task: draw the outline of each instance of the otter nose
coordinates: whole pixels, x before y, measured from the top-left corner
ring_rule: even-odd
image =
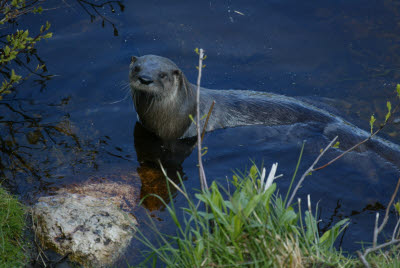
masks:
[[[143,84],[148,85],[152,83],[153,82],[152,78],[146,75],[142,75],[138,77],[138,80]]]

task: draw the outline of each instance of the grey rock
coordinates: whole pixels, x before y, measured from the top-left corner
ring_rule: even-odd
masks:
[[[135,231],[135,227],[137,223],[134,217],[118,208],[113,201],[108,198],[102,198],[78,194],[66,193],[62,193],[54,196],[41,197],[38,202],[33,208],[33,214],[35,221],[35,231],[44,248],[50,248],[62,255],[69,254],[70,260],[77,262],[86,267],[103,267],[112,265],[123,253],[126,248],[129,244]]]

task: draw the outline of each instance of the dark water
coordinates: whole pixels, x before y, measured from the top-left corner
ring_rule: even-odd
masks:
[[[304,97],[321,106],[329,105],[330,110],[361,127],[368,130],[370,114],[374,113],[378,120],[384,118],[387,100],[394,100],[394,89],[400,75],[400,25],[399,20],[400,4],[395,1],[195,1],[122,1],[123,10],[114,2],[114,14],[108,5],[94,9],[88,5],[82,5],[93,15],[92,19],[78,1],[64,1],[48,1],[44,7],[54,8],[39,15],[22,17],[16,28],[38,29],[46,20],[52,23],[53,38],[38,45],[38,53],[47,66],[48,73],[56,75],[48,80],[35,77],[18,86],[17,92],[0,102],[1,118],[0,132],[2,137],[1,168],[5,184],[28,204],[34,203],[39,196],[53,193],[56,189],[93,178],[103,178],[130,183],[138,187],[138,198],[148,193],[165,194],[162,176],[152,173],[154,167],[146,162],[148,141],[134,140],[136,115],[126,87],[128,67],[131,55],[158,54],[172,59],[184,72],[191,82],[195,82],[197,58],[194,48],[203,47],[208,55],[201,85],[210,88],[228,89],[232,88],[271,92],[292,96]],[[383,213],[399,176],[398,169],[371,154],[352,154],[307,178],[298,195],[304,199],[309,193],[314,205],[319,201],[322,222],[319,227],[325,228],[348,216],[351,220],[351,224],[340,243],[344,250],[352,252],[360,248],[358,242],[371,240],[375,212]],[[254,126],[220,130],[207,134],[204,143],[209,149],[204,161],[208,179],[224,183],[236,168],[242,170],[251,165],[251,159],[270,167],[272,163],[279,162],[278,172],[285,175],[277,182],[281,192],[285,193],[294,170],[303,139],[307,141],[300,173],[310,165],[322,147],[320,134],[301,129],[292,137],[285,136],[285,127]],[[169,171],[172,175],[178,170],[186,179],[185,185],[192,192],[200,188],[196,166],[196,153],[192,152],[181,164],[172,163]],[[132,212],[141,219],[148,209],[158,219],[161,230],[168,232],[171,220],[159,204],[149,202],[141,208],[133,208]],[[126,260],[134,265],[138,260],[140,245],[134,240]],[[391,125],[383,136],[400,145],[397,127]],[[392,210],[387,232],[393,229],[395,215]],[[182,196],[176,195],[174,201],[179,206],[184,204]],[[337,154],[333,152],[325,156],[323,163]],[[106,19],[103,28],[101,15]]]

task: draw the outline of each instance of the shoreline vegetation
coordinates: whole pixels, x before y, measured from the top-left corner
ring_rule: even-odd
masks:
[[[29,254],[27,254],[26,249],[27,243],[23,240],[23,235],[26,225],[26,208],[20,203],[16,197],[11,195],[0,185],[0,267],[22,267],[27,263]]]
[[[274,163],[267,177],[265,168],[259,169],[254,164],[248,172],[235,174],[225,187],[212,181],[210,188],[200,192],[193,197],[189,195],[181,179],[180,187],[168,179],[170,187],[176,187],[181,194],[185,197],[187,204],[185,208],[176,208],[173,203],[165,206],[176,226],[176,232],[171,235],[162,234],[157,228],[150,216],[147,224],[140,227],[136,234],[138,239],[148,248],[143,252],[146,257],[139,267],[290,267],[398,267],[400,263],[400,253],[396,244],[388,248],[374,250],[363,258],[369,265],[367,266],[356,256],[337,250],[334,243],[350,222],[346,219],[340,221],[324,233],[320,233],[318,229],[318,205],[312,205],[310,195],[307,196],[306,210],[302,200],[298,199],[296,204],[287,207],[287,196],[281,196],[274,181],[278,165]],[[140,228],[149,228],[157,235],[151,242]],[[231,193],[231,188],[236,189]]]
[[[0,38],[1,43],[0,48],[0,102],[7,95],[14,93],[17,85],[33,76],[39,77],[44,79],[48,78],[46,66],[37,54],[35,46],[38,42],[51,38],[53,33],[49,32],[50,25],[48,22],[39,29],[16,30],[14,26],[21,16],[28,14],[40,14],[43,10],[40,4],[44,2],[40,0],[0,0],[0,28],[3,34]],[[23,267],[27,265],[31,257],[30,245],[28,239],[25,235],[28,223],[28,210],[16,197],[7,192],[2,184],[8,179],[1,176],[0,181],[0,267]],[[0,164],[7,165],[0,158]],[[32,35],[32,31],[36,31],[36,35]],[[4,143],[3,136],[0,141]]]
[[[370,136],[346,150],[325,164],[318,166],[319,159],[331,148],[338,148],[337,136],[322,150],[313,163],[300,178],[291,192],[301,160],[304,144],[286,196],[280,195],[275,182],[278,163],[273,164],[267,178],[265,168],[258,169],[255,163],[248,172],[235,174],[225,188],[213,181],[209,188],[202,162],[202,137],[200,133],[204,132],[207,122],[201,132],[199,120],[200,116],[197,109],[198,162],[201,191],[193,197],[189,195],[181,179],[180,187],[168,178],[160,163],[169,187],[175,187],[187,200],[187,208],[176,208],[173,203],[165,205],[176,226],[176,233],[172,235],[163,234],[156,227],[151,216],[146,228],[151,228],[157,235],[151,242],[139,228],[136,236],[148,249],[143,252],[146,257],[140,266],[151,266],[156,267],[160,265],[170,267],[375,267],[400,267],[400,254],[399,250],[400,236],[400,220],[399,218],[390,238],[381,244],[378,244],[378,237],[388,222],[389,212],[393,206],[399,217],[400,213],[400,202],[394,203],[400,186],[400,178],[386,208],[384,219],[379,224],[379,213],[376,214],[372,245],[361,249],[357,253],[358,258],[335,248],[335,241],[349,224],[349,219],[341,220],[323,234],[318,231],[318,204],[313,208],[309,194],[307,198],[307,209],[302,209],[302,200],[298,198],[297,203],[293,203],[298,190],[307,176],[332,164],[343,156],[369,140],[381,131],[392,119],[399,107],[399,102],[393,110],[391,103],[387,102],[387,112],[384,122],[374,131],[375,118],[372,114],[370,121]],[[197,88],[197,104],[200,89],[201,73],[205,57],[203,49],[195,49],[199,57]],[[396,85],[397,101],[400,101],[400,85]],[[234,190],[232,195],[230,188],[230,184]],[[211,115],[212,105],[207,116]],[[171,191],[168,189],[172,201]]]

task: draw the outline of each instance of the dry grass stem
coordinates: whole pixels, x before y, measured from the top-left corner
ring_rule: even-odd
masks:
[[[171,180],[167,174],[167,173],[162,165],[162,164],[159,160],[159,164],[164,176],[166,177],[164,178],[168,178],[167,179],[179,192],[183,194],[183,197],[184,195],[186,199],[189,199],[188,195],[174,182]]]

